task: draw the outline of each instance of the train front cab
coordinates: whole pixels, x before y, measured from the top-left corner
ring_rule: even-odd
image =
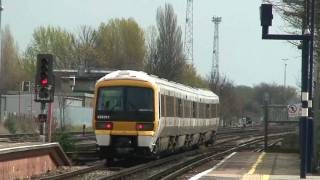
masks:
[[[136,80],[108,80],[99,82],[96,86],[94,115],[93,120],[97,142],[100,149],[101,158],[109,158],[130,156],[134,155],[138,156],[148,154],[150,153],[155,132],[158,126],[158,93],[156,88],[149,82]]]

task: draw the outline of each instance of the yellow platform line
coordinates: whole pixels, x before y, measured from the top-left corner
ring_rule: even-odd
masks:
[[[255,179],[257,178],[253,177],[250,178],[251,175],[254,175],[255,172],[257,167],[262,161],[262,160],[266,153],[264,152],[260,154],[260,155],[249,171],[248,173],[243,176],[242,180]],[[271,175],[257,175],[261,178],[259,179],[265,180],[269,180],[270,176]]]

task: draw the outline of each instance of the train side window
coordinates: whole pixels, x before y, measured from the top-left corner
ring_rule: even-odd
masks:
[[[215,105],[212,105],[212,114],[213,118],[216,118],[217,116],[217,104],[213,104]]]
[[[203,114],[202,109],[202,103],[200,103],[198,104],[199,110],[199,116],[197,117],[202,118]]]
[[[201,106],[201,112],[200,110],[201,114],[201,118],[205,118],[206,117],[205,110],[205,104],[203,103],[202,102],[200,108]]]
[[[212,103],[211,110],[212,108],[211,114],[212,118],[215,118],[215,111],[216,113],[215,106],[217,105],[213,104]]]
[[[210,118],[210,105],[208,104],[206,104],[206,117],[204,118]]]
[[[177,109],[178,111],[177,106],[177,98],[173,97],[172,96],[173,104],[173,117],[177,117]]]
[[[193,116],[193,102],[191,101],[189,101],[189,105],[190,109],[189,116],[191,119]]]
[[[187,118],[190,118],[191,116],[191,101],[186,101],[186,105],[185,106],[186,108],[185,113]]]
[[[171,96],[166,96],[166,113],[167,117],[174,117],[174,98]]]
[[[196,118],[197,116],[197,103],[196,102],[192,102],[192,104],[193,116],[191,117]]]
[[[183,111],[183,117],[188,118],[190,117],[189,113],[190,115],[190,110],[189,101],[185,100],[183,102],[183,108],[184,106]]]
[[[220,108],[219,104],[216,104],[216,116],[214,117],[218,117],[220,112]]]
[[[188,101],[188,105],[189,109],[188,116],[190,119],[192,116],[192,110],[193,112],[192,107],[192,101]]]
[[[165,113],[165,106],[166,108],[165,103],[165,96],[163,95],[161,95],[161,115],[162,117],[166,116]]]
[[[201,108],[201,112],[200,110],[201,114],[201,118],[204,118],[206,115],[204,109],[204,104],[202,102],[200,106]]]
[[[181,99],[177,99],[176,108],[177,106],[177,115],[178,117],[182,117],[182,110],[183,106],[182,108],[182,103]]]
[[[200,103],[198,103],[198,111],[197,115],[198,113],[198,118],[202,118],[203,113],[202,112],[202,104]]]
[[[214,118],[213,113],[214,115],[214,104],[210,104],[210,118]]]

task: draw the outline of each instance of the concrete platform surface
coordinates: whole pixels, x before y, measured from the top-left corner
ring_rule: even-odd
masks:
[[[26,142],[18,143],[4,142],[0,142],[0,150],[2,149],[11,148],[24,146],[37,145],[43,144],[45,143],[37,142]]]
[[[270,153],[242,152],[236,152],[231,154],[220,162],[214,167],[195,176],[190,179],[195,180],[199,179],[204,180],[261,180],[296,180],[300,179],[300,161],[299,154],[283,153]],[[308,175],[306,179],[320,180],[320,176]]]
[[[0,143],[0,180],[4,179],[8,180],[13,179],[30,179],[34,176],[46,173],[46,172],[55,170],[60,166],[69,166],[72,164],[61,147],[58,143]]]

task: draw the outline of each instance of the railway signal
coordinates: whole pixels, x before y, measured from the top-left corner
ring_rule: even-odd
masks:
[[[46,126],[48,118],[48,114],[49,114],[50,117],[51,108],[51,104],[49,104],[48,111],[47,115],[46,108],[46,103],[50,103],[53,102],[54,100],[54,84],[55,86],[53,71],[53,66],[54,56],[51,54],[38,54],[37,57],[37,63],[35,81],[35,101],[41,103],[41,107],[40,108],[41,112],[38,116],[38,120],[40,124],[39,128],[40,132],[40,137],[44,143],[45,142],[46,142],[45,132],[46,130]],[[49,123],[49,129],[48,127],[49,142],[51,137],[50,132],[50,120]]]
[[[54,58],[52,54],[38,54],[37,59],[37,70],[35,80],[35,88],[36,92],[35,101],[38,102],[48,103],[49,102],[53,102],[54,98],[54,81],[53,68],[53,64]]]

